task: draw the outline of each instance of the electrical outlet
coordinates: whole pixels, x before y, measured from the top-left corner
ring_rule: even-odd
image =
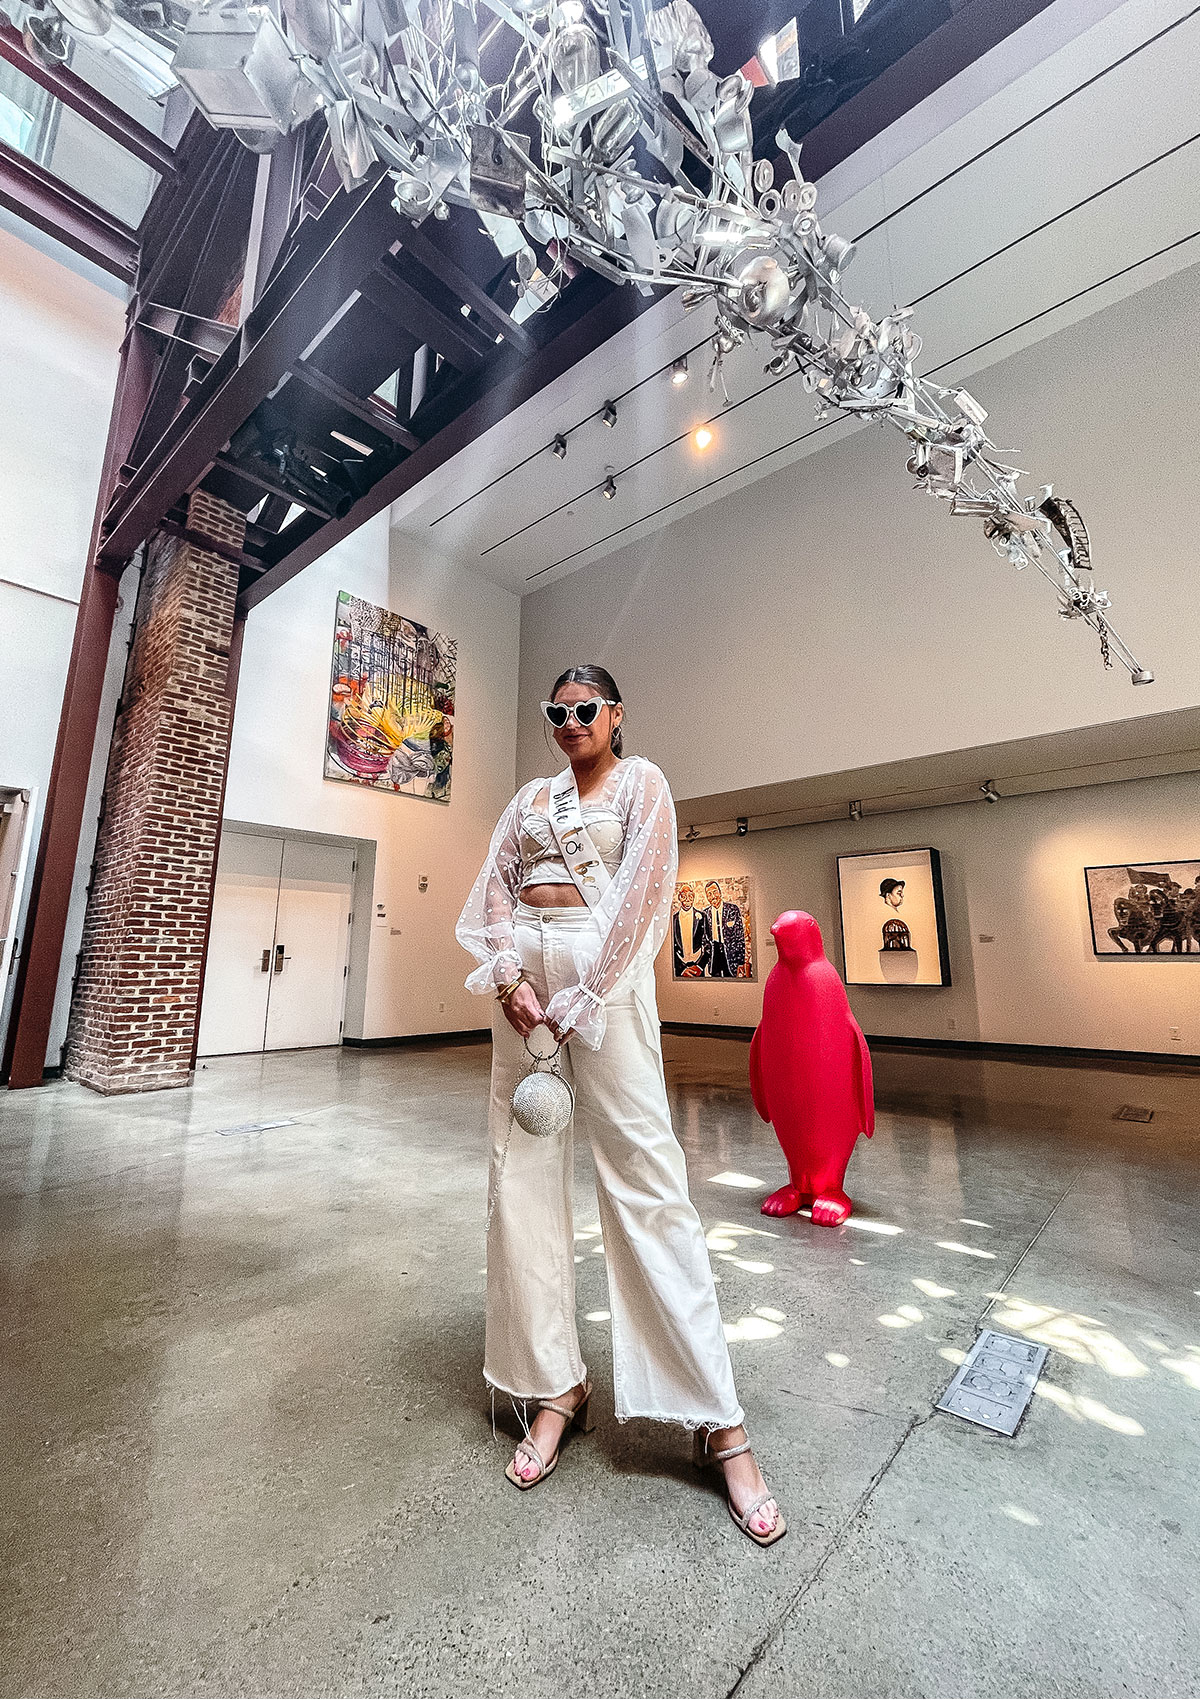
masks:
[[[956,1018],[950,1017],[952,1018],[948,1018],[947,1025],[948,1031],[953,1032],[957,1031],[957,1025]]]
[[[1172,1026],[1169,1030],[1169,1036],[1171,1041],[1180,1042],[1182,1038],[1181,1028],[1177,1026]]]
[[[439,1004],[439,1012],[444,1013],[446,1008],[446,1005],[444,1001],[440,1001]]]
[[[714,1016],[719,1016],[720,1012],[719,1007],[714,1007],[713,1012]]]

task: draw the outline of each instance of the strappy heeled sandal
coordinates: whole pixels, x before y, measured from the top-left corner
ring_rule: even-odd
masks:
[[[557,1467],[562,1445],[573,1424],[583,1433],[590,1433],[595,1425],[590,1409],[592,1387],[589,1381],[585,1386],[584,1394],[578,1405],[573,1409],[551,1400],[539,1401],[537,1410],[549,1410],[566,1418],[558,1446],[549,1462],[544,1461],[538,1449],[528,1435],[517,1444],[516,1453],[525,1455],[538,1466],[539,1473],[530,1480],[523,1479],[516,1471],[516,1457],[511,1461],[505,1471],[506,1478],[521,1490],[528,1490],[543,1482]]]
[[[763,1506],[775,1497],[770,1491],[763,1492],[740,1514],[736,1511],[726,1485],[727,1505],[731,1516],[739,1528],[760,1547],[769,1547],[786,1533],[787,1526],[781,1510],[777,1507],[775,1526],[762,1534],[750,1527],[750,1520]],[[721,1466],[729,1459],[751,1451],[752,1447],[749,1439],[738,1446],[710,1452],[708,1432],[697,1430],[694,1439],[694,1463],[699,1469]]]

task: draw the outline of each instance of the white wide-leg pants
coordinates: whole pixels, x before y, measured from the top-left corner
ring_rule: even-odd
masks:
[[[685,1159],[672,1128],[665,1085],[651,969],[642,983],[608,1003],[606,1035],[598,1052],[577,1043],[560,1060],[576,1092],[574,1127],[592,1143],[612,1321],[616,1416],[672,1421],[692,1428],[737,1426],[742,1420],[700,1218],[688,1197]],[[556,1138],[533,1138],[511,1121],[510,1096],[532,1061],[498,1005],[494,1015],[490,1113],[491,1163],[487,1274],[485,1378],[492,1387],[522,1401],[559,1397],[586,1378],[576,1327],[571,1129]],[[571,943],[594,924],[586,908],[534,909],[518,903],[514,933],[524,969],[544,1006],[554,992],[577,981]],[[549,1042],[540,1030],[534,1044]]]

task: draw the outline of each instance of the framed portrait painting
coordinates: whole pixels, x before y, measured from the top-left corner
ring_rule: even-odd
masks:
[[[1085,875],[1094,955],[1103,957],[1155,955],[1200,960],[1200,860],[1188,862],[1149,862],[1085,868]]]
[[[860,985],[949,986],[951,977],[939,856],[937,850],[928,847],[842,856],[837,859],[840,910],[846,983]]]
[[[672,973],[675,980],[755,980],[756,966],[750,879],[746,874],[682,880],[677,883],[673,900],[671,926]]]

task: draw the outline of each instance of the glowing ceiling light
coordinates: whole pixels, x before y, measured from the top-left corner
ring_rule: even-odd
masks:
[[[708,448],[713,440],[713,432],[708,426],[700,426],[693,432],[693,441],[696,448],[702,451]]]
[[[671,383],[678,388],[688,381],[688,361],[686,356],[682,356],[671,364]]]

